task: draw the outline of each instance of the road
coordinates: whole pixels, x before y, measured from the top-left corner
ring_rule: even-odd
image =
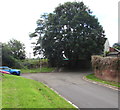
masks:
[[[89,72],[55,72],[57,73],[53,72],[55,73],[46,73],[28,74],[24,74],[21,76],[31,79],[36,80],[40,82],[42,82],[46,84],[50,87],[57,91],[58,93],[70,101],[78,107],[81,108],[118,108],[118,91],[110,89],[111,88],[102,87],[104,86],[94,84],[86,81],[82,79],[84,75],[91,73]]]

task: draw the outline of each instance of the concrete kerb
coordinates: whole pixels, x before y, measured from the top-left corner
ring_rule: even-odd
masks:
[[[64,99],[69,103],[79,110],[80,110],[77,106],[67,99],[61,95],[55,90],[44,83],[44,85],[51,89],[52,90],[57,94]]]
[[[99,82],[93,81],[89,79],[86,78],[86,76],[83,76],[83,80],[93,83],[99,85],[110,88],[111,89],[115,90],[120,91],[120,89],[117,87],[112,86],[107,84],[104,84]]]

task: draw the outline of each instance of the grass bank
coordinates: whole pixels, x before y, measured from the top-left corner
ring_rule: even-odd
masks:
[[[0,77],[2,77],[2,108],[74,108],[74,106],[73,106],[66,101],[61,97],[59,96],[53,91],[42,83],[29,79],[24,78],[19,76],[9,75],[4,74],[6,75]]]
[[[2,106],[2,76],[1,78],[2,73],[0,73],[0,110],[1,110]]]
[[[30,69],[20,69],[21,71],[21,73],[34,73],[47,72],[51,72],[55,69],[54,68],[44,67],[40,68],[36,68]]]
[[[110,86],[120,87],[120,83],[119,83],[112,81],[105,81],[98,78],[93,74],[90,74],[86,76],[86,78],[91,80],[105,84],[112,85]]]

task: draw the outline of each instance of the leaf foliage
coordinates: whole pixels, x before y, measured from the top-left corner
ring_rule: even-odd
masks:
[[[35,36],[32,36],[38,38],[36,45],[34,49],[34,54],[39,54],[43,53],[45,57],[49,59],[49,63],[51,63],[55,65],[60,66],[64,64],[64,59],[69,59],[69,61],[77,61],[84,58],[85,59],[90,59],[91,55],[96,54],[101,54],[103,51],[105,40],[106,40],[103,28],[98,21],[98,19],[94,16],[89,8],[85,6],[83,2],[66,2],[65,4],[61,4],[57,7],[55,9],[53,13],[46,14],[42,15],[40,19],[37,22],[37,27],[34,32]]]

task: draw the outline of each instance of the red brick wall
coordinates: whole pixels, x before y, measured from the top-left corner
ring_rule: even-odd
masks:
[[[92,56],[92,66],[96,77],[97,77],[103,80],[112,81],[120,82],[120,58],[116,57],[115,58],[113,57],[104,57],[96,56]]]
[[[120,79],[120,74],[118,78],[118,71],[110,69],[108,70],[109,69],[105,70],[100,70],[102,71],[97,70],[93,71],[95,72],[95,76],[98,78],[103,79],[101,80],[112,81],[118,82],[119,81],[120,83],[120,80],[117,79]]]
[[[115,52],[115,49],[114,48],[110,47],[109,51],[111,52]]]

